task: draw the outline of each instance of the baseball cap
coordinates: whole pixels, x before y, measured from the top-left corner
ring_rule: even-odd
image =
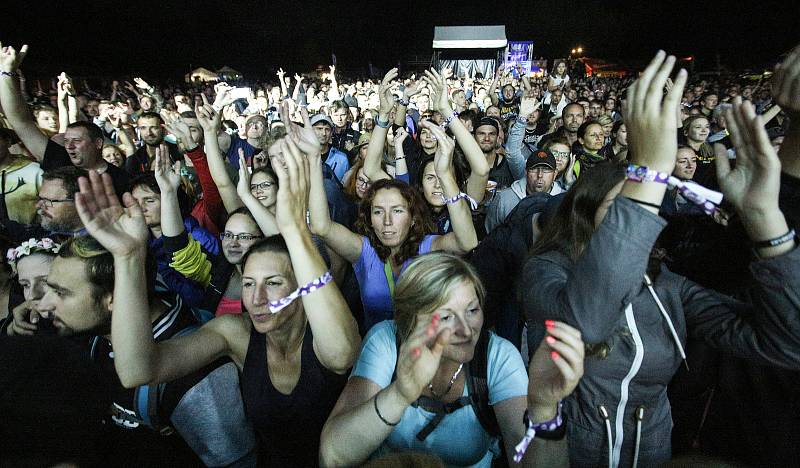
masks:
[[[554,156],[550,150],[538,150],[529,156],[526,162],[526,170],[529,170],[539,166],[546,166],[554,170],[557,168],[556,161]]]
[[[332,128],[335,126],[329,116],[326,115],[321,113],[319,113],[310,118],[310,122],[312,127],[318,123],[322,122],[327,124]]]
[[[479,127],[488,125],[494,127],[497,132],[499,133],[499,123],[496,118],[490,117],[482,117],[474,128],[475,128],[476,131]]]

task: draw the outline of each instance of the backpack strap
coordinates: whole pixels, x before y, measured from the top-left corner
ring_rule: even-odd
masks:
[[[471,405],[483,429],[493,437],[500,437],[501,434],[495,413],[489,402],[487,371],[488,365],[488,351],[490,336],[486,329],[482,329],[479,339],[476,346],[473,358],[466,370],[466,384],[468,388],[468,397],[461,397],[457,400],[448,404],[423,396],[414,402],[411,406],[429,408],[437,415],[415,436],[422,442],[438,425],[445,416],[466,405]],[[400,341],[397,336],[396,345],[399,357]],[[396,364],[392,377],[392,382],[396,380]]]
[[[468,373],[466,377],[471,404],[479,422],[486,432],[495,437],[499,437],[501,433],[499,427],[495,413],[489,402],[488,380],[487,376],[488,370],[488,352],[490,337],[489,332],[484,328],[482,331],[475,349],[474,356],[467,369]]]

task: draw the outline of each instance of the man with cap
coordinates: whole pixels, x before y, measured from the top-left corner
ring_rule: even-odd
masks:
[[[557,165],[554,155],[548,150],[539,150],[529,156],[526,163],[526,171],[524,177],[513,182],[510,187],[502,190],[494,197],[488,208],[485,223],[487,233],[491,232],[495,227],[503,222],[520,200],[535,193],[547,193],[551,195],[556,195],[562,192],[560,186],[554,183]]]
[[[497,152],[497,142],[500,128],[500,124],[497,119],[490,117],[482,117],[475,129],[474,134],[475,139],[485,156],[490,169],[489,176],[489,181],[490,185],[496,185],[496,189],[500,190],[510,186],[515,180],[508,162],[504,156]]]
[[[347,155],[338,149],[332,146],[332,136],[334,124],[330,117],[321,113],[313,116],[310,120],[311,125],[315,132],[321,146],[321,159],[331,170],[340,183],[343,179],[350,166]]]

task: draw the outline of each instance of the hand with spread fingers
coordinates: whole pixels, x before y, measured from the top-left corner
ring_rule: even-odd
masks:
[[[303,127],[290,120],[289,104],[285,101],[280,106],[280,110],[281,120],[284,124],[287,132],[287,138],[290,138],[305,155],[309,157],[319,157],[322,149],[321,145],[311,124],[307,109],[303,106],[299,110],[303,123]]]
[[[681,68],[670,91],[665,95],[663,91],[676,60],[674,56],[668,56],[660,50],[641,75],[628,89],[624,120],[627,128],[629,153],[634,159],[632,163],[662,172],[671,173],[675,165],[677,148],[675,109],[680,101],[687,78],[687,72]]]
[[[395,383],[400,394],[406,402],[410,403],[417,400],[427,386],[435,376],[440,364],[444,348],[449,342],[452,330],[448,327],[440,327],[440,317],[435,313],[431,318],[430,322],[420,321],[415,329],[399,348],[396,369],[397,379]]]
[[[181,162],[176,162],[172,163],[167,146],[162,143],[155,151],[155,167],[154,174],[159,187],[162,193],[176,193],[181,183],[180,174]]]
[[[124,193],[121,204],[114,190],[112,179],[107,173],[100,175],[90,170],[88,178],[84,177],[79,178],[80,191],[75,195],[75,201],[78,213],[88,233],[116,257],[130,257],[136,255],[144,256],[147,248],[147,241],[150,233],[140,206],[130,193]]]

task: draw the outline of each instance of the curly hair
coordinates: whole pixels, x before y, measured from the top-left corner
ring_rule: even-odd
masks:
[[[417,255],[419,246],[425,235],[433,231],[433,226],[427,213],[426,203],[418,191],[404,182],[394,179],[383,179],[373,183],[359,206],[357,219],[355,223],[356,232],[367,237],[382,262],[386,262],[391,254],[391,250],[380,242],[372,227],[371,216],[373,200],[380,190],[397,190],[406,202],[412,218],[412,222],[407,236],[403,241],[395,258],[395,262],[400,264]]]

